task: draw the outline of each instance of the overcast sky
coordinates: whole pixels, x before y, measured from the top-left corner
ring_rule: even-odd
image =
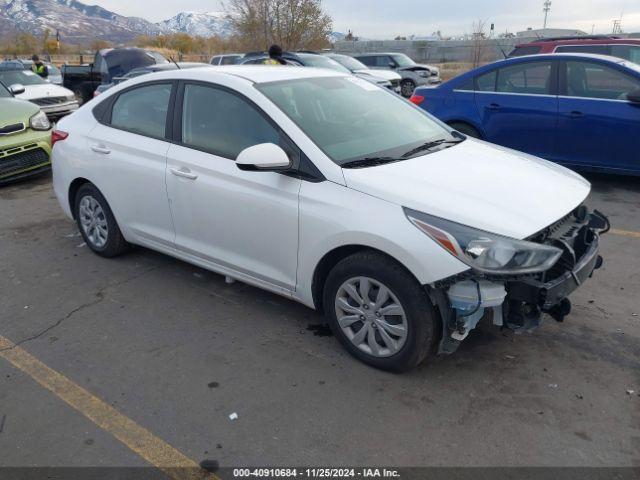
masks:
[[[498,32],[508,31],[516,32],[530,27],[538,28],[543,26],[543,0],[436,0],[324,0],[324,6],[334,19],[334,30],[346,33],[350,28],[357,35],[372,38],[391,38],[397,35],[428,35],[437,30],[446,35],[456,35],[470,32],[474,21],[479,19],[495,24]],[[595,33],[611,33],[613,20],[622,16],[624,32],[640,32],[640,0],[553,0],[549,21],[549,27],[581,29],[590,33],[594,27]],[[88,3],[95,3],[121,14],[146,18],[153,21],[163,20],[185,10],[202,11],[222,10],[220,0],[154,0],[152,9],[146,1],[134,2],[130,0],[84,0]]]

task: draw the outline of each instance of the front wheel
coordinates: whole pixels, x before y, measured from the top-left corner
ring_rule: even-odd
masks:
[[[406,269],[385,255],[372,251],[365,251],[348,257],[337,264],[329,274],[324,291],[324,307],[334,334],[352,355],[375,368],[392,371],[406,371],[420,364],[433,351],[438,331],[435,311],[424,289]]]
[[[416,88],[416,83],[411,80],[403,80],[401,83],[401,92],[402,96],[406,98],[410,98],[413,94]]]

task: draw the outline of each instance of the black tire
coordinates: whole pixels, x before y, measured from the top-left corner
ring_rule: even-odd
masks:
[[[387,371],[400,372],[407,371],[421,364],[435,349],[439,334],[438,319],[434,308],[425,290],[404,267],[389,257],[374,251],[362,251],[340,261],[330,272],[324,287],[323,305],[333,333],[350,353],[363,362],[373,367]],[[368,277],[386,286],[397,299],[405,313],[407,326],[406,342],[395,354],[383,358],[367,353],[353,343],[345,333],[339,324],[336,310],[336,299],[343,284],[356,277]]]
[[[416,88],[416,84],[414,81],[407,79],[408,80],[403,80],[401,83],[401,92],[402,96],[406,98],[410,98],[413,94]]]
[[[86,183],[80,187],[76,194],[74,201],[74,211],[77,224],[80,232],[87,245],[92,251],[101,256],[108,258],[112,258],[122,254],[129,250],[130,245],[124,238],[109,206],[107,201],[98,189],[92,183]],[[84,199],[94,199],[102,210],[102,217],[106,222],[107,237],[105,245],[98,245],[87,232],[82,222],[80,207]]]
[[[476,128],[469,124],[462,122],[453,122],[448,125],[455,130],[467,136],[474,138],[480,139],[482,138],[480,132]]]

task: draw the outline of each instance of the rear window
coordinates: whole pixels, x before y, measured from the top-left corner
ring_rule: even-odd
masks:
[[[509,57],[517,57],[522,56],[539,54],[543,48],[540,46],[517,46],[509,55]]]
[[[610,52],[610,47],[607,45],[563,45],[556,48],[555,52],[560,53],[582,53],[595,54],[608,55]]]

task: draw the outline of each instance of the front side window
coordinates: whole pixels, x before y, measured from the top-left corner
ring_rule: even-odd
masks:
[[[617,57],[622,58],[631,62],[638,64],[640,64],[640,45],[611,45],[611,55]]]
[[[168,108],[172,88],[172,84],[152,84],[121,93],[113,105],[110,125],[116,128],[146,136],[160,139],[165,137],[165,132]]]
[[[385,68],[390,68],[393,63],[394,65],[394,63],[391,57],[387,56],[376,56],[375,59],[375,66]]]
[[[11,93],[1,84],[0,85],[0,98],[8,98],[12,97]]]
[[[330,158],[339,165],[366,158],[379,157],[403,157],[419,146],[436,140],[453,141],[451,133],[428,115],[401,98],[364,80],[354,77],[325,77],[281,81],[257,85],[258,89],[306,133],[308,137]]]
[[[551,76],[552,66],[551,62],[531,62],[505,67],[498,70],[498,75],[496,87],[496,92],[507,93],[512,93],[532,95],[546,95],[550,94]]]
[[[264,143],[280,144],[280,135],[277,129],[252,105],[237,95],[221,89],[205,86],[187,84],[184,93],[182,129],[182,143],[188,146],[230,159],[235,160],[241,151],[252,146]]]
[[[403,68],[412,66],[417,64],[410,58],[407,55],[403,54],[397,54],[392,57],[398,67]]]
[[[604,65],[596,63],[580,61],[568,61],[566,64],[566,71],[567,95],[573,97],[604,99],[615,100],[625,100],[628,93],[640,88],[640,81],[614,69]]]

